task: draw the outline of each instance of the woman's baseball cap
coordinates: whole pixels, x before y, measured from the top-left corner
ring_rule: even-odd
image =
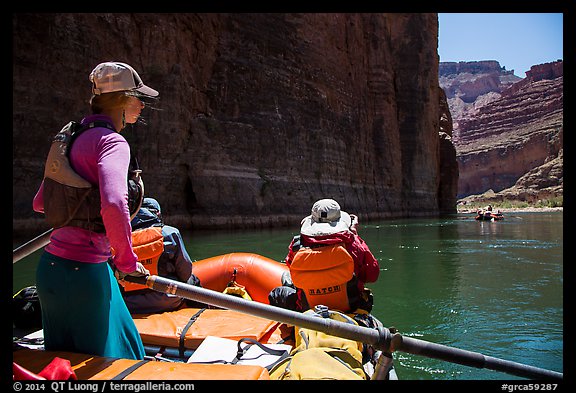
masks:
[[[93,94],[98,95],[106,93],[121,91],[133,91],[146,96],[157,97],[159,92],[145,85],[136,71],[129,64],[118,62],[105,62],[96,66],[90,74],[89,79],[92,83],[92,88]]]
[[[346,212],[341,210],[340,206],[334,199],[322,199],[315,202],[311,210],[311,215],[303,218],[300,233],[309,236],[316,236],[327,235],[349,230],[351,223],[351,216]]]

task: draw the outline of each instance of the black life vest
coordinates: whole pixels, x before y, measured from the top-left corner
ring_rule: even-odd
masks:
[[[52,228],[59,228],[65,226],[75,226],[101,233],[106,232],[100,212],[101,208],[100,193],[99,189],[84,179],[73,170],[69,161],[69,151],[74,140],[83,132],[91,128],[104,127],[114,130],[113,126],[107,122],[101,121],[92,122],[83,126],[77,122],[71,121],[54,137],[45,165],[43,194],[45,219]],[[131,218],[135,216],[141,205],[144,193],[144,187],[137,161],[131,153],[130,165],[127,178],[128,184],[128,204]]]

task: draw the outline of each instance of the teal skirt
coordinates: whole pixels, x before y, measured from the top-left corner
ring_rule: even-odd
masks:
[[[36,285],[40,301],[45,345],[45,350],[69,351],[101,356],[142,360],[145,354],[144,347],[138,331],[121,295],[117,281],[108,263],[84,263],[58,257],[44,251],[41,257],[36,274]]]

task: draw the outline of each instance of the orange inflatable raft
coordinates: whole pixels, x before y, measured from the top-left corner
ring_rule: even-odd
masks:
[[[234,379],[243,380],[266,380],[270,379],[268,371],[261,366],[221,364],[196,364],[147,360],[142,361],[95,356],[77,353],[57,351],[49,351],[21,348],[13,352],[13,362],[17,365],[17,369],[21,370],[18,377],[14,373],[14,379],[33,379],[53,360],[57,357],[69,360],[71,368],[78,380],[230,380]]]
[[[165,313],[133,315],[134,321],[148,353],[149,349],[157,355],[166,354],[171,348],[178,352],[174,356],[175,362],[145,361],[106,358],[63,352],[54,352],[23,349],[14,351],[13,356],[14,362],[33,373],[37,373],[56,356],[70,360],[78,379],[167,379],[269,379],[268,371],[264,367],[257,366],[222,364],[200,364],[184,363],[190,351],[195,351],[207,337],[212,336],[236,341],[242,338],[249,338],[265,344],[285,343],[290,334],[290,329],[281,323],[227,309],[214,309],[208,308],[185,308]],[[244,288],[252,300],[268,304],[268,294],[274,288],[282,284],[282,274],[289,271],[286,265],[260,255],[251,253],[230,253],[201,260],[193,263],[193,273],[200,279],[202,287],[223,293],[231,283]]]
[[[273,343],[284,341],[289,334],[284,325],[274,321],[227,309],[195,308],[183,308],[175,311],[153,314],[133,315],[134,321],[145,345],[152,350],[156,348],[176,348],[179,352],[179,358],[184,355],[183,350],[196,349],[209,335],[234,340],[247,337],[263,343]],[[232,285],[236,290],[239,285],[252,301],[269,304],[268,297],[269,291],[282,284],[282,275],[289,271],[286,265],[263,256],[251,253],[229,253],[193,262],[193,272],[200,280],[202,287],[219,292],[225,292]]]
[[[210,309],[184,308],[176,311],[145,315],[134,315],[134,321],[137,328],[145,345],[183,349],[195,349],[209,336],[215,336],[235,340],[247,337],[263,343],[278,341],[282,339],[281,323],[228,309]]]
[[[193,272],[200,280],[202,287],[220,292],[224,291],[230,282],[235,282],[245,288],[252,300],[263,303],[269,304],[268,295],[271,290],[276,287],[282,285],[282,275],[289,272],[289,268],[284,264],[261,255],[250,253],[229,253],[197,261],[193,263]]]

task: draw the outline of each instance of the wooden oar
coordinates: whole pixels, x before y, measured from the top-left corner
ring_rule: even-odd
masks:
[[[53,227],[35,238],[20,246],[13,250],[13,264],[36,251],[42,247],[46,246],[50,241],[50,235],[53,229]]]
[[[151,275],[138,277],[126,276],[125,280],[145,285],[156,291],[177,296],[223,308],[229,309],[288,324],[323,332],[332,335],[350,339],[373,345],[377,349],[390,353],[398,351],[434,358],[478,368],[485,368],[527,378],[540,379],[563,379],[563,374],[561,373],[501,359],[452,347],[403,336],[398,333],[392,334],[389,329],[383,328],[379,330],[343,323],[327,318],[321,318],[280,308],[207,289],[195,286],[158,276]]]

